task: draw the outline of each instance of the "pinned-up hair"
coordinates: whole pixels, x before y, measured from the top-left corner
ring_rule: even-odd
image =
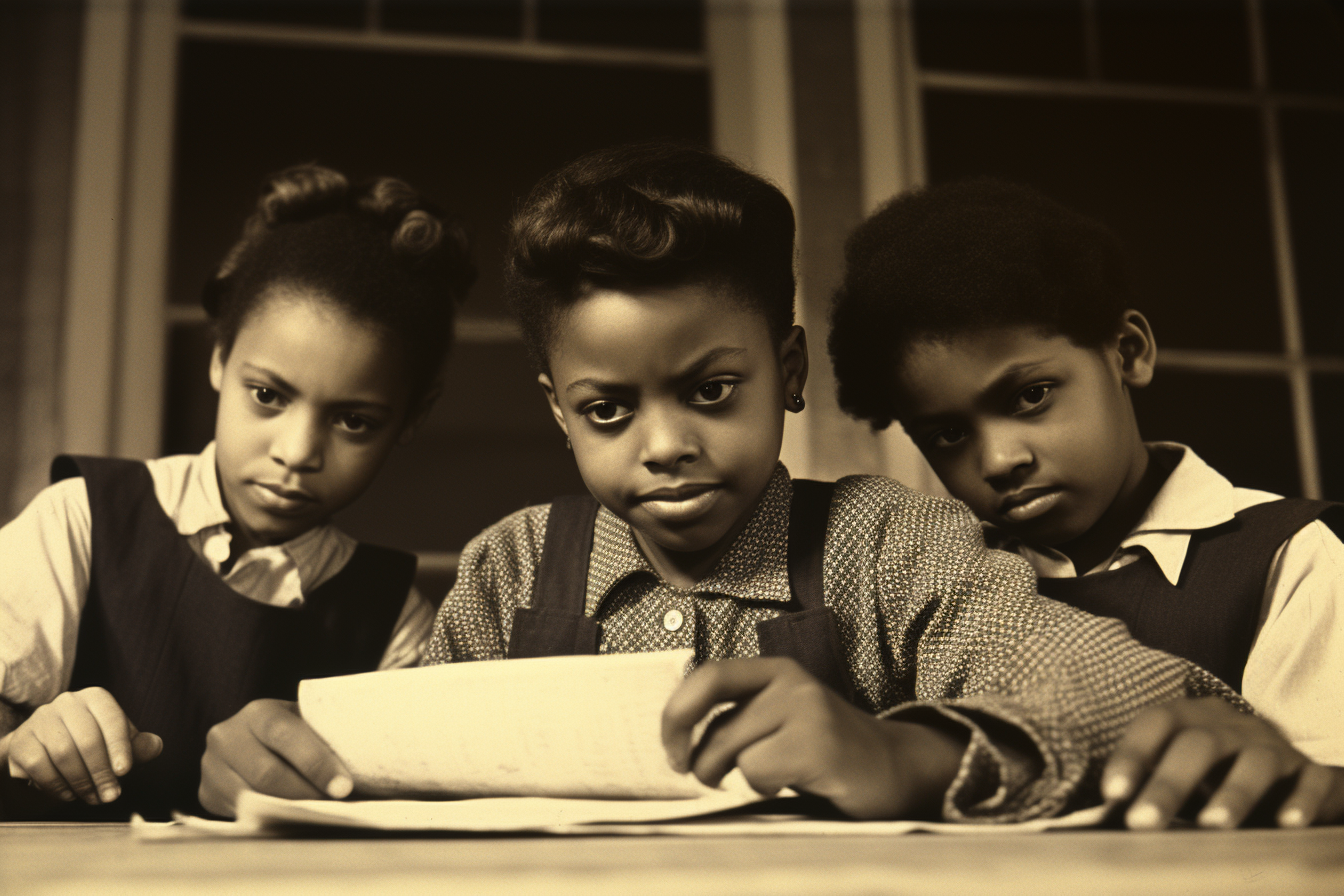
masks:
[[[793,267],[794,216],[789,202],[775,186],[712,152],[688,146],[655,144],[618,147],[587,154],[546,177],[535,187],[511,221],[505,272],[505,294],[520,323],[530,355],[539,369],[548,370],[548,355],[560,315],[576,301],[598,287],[633,290],[701,283],[724,288],[729,296],[764,315],[773,336],[782,341],[792,324],[795,286]]]
[[[1124,310],[1132,305],[1129,276],[1119,239],[1101,223],[1074,212],[1033,189],[986,177],[930,187],[894,198],[863,222],[847,240],[845,277],[833,300],[828,345],[836,373],[840,407],[883,430],[895,419],[901,397],[897,392],[897,374],[906,352],[916,341],[948,339],[962,333],[1026,326],[1066,337],[1081,347],[1100,347],[1119,327]]]
[[[202,302],[214,326],[216,339],[226,357],[248,316],[274,287],[310,290],[335,303],[353,317],[379,327],[402,343],[417,398],[427,391],[438,374],[452,339],[455,309],[477,276],[464,230],[457,222],[438,210],[402,180],[384,177],[353,185],[340,172],[313,164],[291,167],[270,178],[240,237],[204,288]]]

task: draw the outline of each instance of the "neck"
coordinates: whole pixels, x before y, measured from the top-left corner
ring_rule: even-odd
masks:
[[[1170,471],[1161,464],[1153,462],[1146,447],[1139,443],[1131,473],[1109,508],[1087,532],[1070,542],[1056,547],[1073,562],[1078,574],[1083,574],[1111,556],[1140,520],[1164,483]]]

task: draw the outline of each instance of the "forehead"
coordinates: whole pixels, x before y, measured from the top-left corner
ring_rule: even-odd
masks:
[[[311,393],[376,396],[385,401],[399,397],[408,390],[409,371],[396,342],[383,328],[355,317],[321,293],[285,287],[268,291],[245,318],[229,353],[229,361],[259,368]]]
[[[595,289],[569,307],[558,320],[550,352],[551,370],[559,377],[562,370],[587,377],[591,368],[600,368],[612,378],[623,379],[672,372],[697,359],[704,352],[727,347],[751,353],[770,352],[773,347],[769,326],[764,314],[749,307],[727,289],[707,284],[636,290]]]
[[[1096,357],[1096,352],[1076,345],[1063,335],[1025,326],[965,332],[946,337],[932,337],[915,341],[905,350],[893,374],[902,419],[929,416],[973,403],[1001,388],[1009,387],[1022,378],[1064,366],[1087,363]]]

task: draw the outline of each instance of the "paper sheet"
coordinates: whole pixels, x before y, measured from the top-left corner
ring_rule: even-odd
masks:
[[[354,776],[357,796],[485,796],[514,795],[597,798],[688,799],[715,792],[669,767],[660,736],[660,713],[693,658],[690,650],[653,653],[529,659],[455,664],[309,680],[299,686],[299,706],[304,719],[327,741]]]

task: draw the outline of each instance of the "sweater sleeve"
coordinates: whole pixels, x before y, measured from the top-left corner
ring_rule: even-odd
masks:
[[[959,774],[945,797],[944,814],[949,820],[1007,822],[1051,815],[1096,800],[1101,769],[1124,729],[1143,708],[1180,697],[1215,694],[1240,701],[1219,679],[1183,660],[1139,645],[1119,621],[1096,617],[1035,594],[1035,576],[1022,558],[986,548],[978,522],[963,504],[919,496],[921,526],[896,525],[897,536],[884,539],[879,566],[883,612],[889,626],[892,664],[909,668],[908,701],[884,710],[889,717],[906,718],[936,713],[970,730],[970,741]]]

